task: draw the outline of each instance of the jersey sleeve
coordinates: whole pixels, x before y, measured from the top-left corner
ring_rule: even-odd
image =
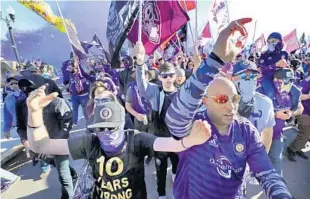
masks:
[[[269,157],[260,139],[259,134],[257,130],[253,125],[249,125],[249,129],[250,133],[248,145],[248,152],[247,161],[250,167],[250,169],[254,174],[254,175],[264,190],[264,191],[268,198],[273,199],[280,199],[284,198],[291,199],[292,197],[283,179],[275,170],[272,165]]]
[[[202,62],[202,63],[195,73],[186,81],[174,98],[171,104],[168,109],[165,120],[170,132],[173,136],[181,138],[187,135],[191,127],[192,120],[196,112],[199,107],[201,99],[203,96],[205,90],[209,84],[214,78],[217,73],[218,75],[219,69],[223,66],[215,60],[208,58],[207,60]]]

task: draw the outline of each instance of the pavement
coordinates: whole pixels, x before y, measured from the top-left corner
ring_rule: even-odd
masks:
[[[2,199],[53,199],[60,198],[61,194],[61,187],[58,178],[57,170],[54,167],[51,171],[45,178],[41,179],[39,174],[41,174],[39,164],[35,166],[32,166],[32,161],[26,158],[25,152],[12,155],[11,159],[1,166],[8,170],[21,177],[21,181],[18,182],[6,192],[0,195]],[[297,162],[291,162],[286,159],[284,161],[284,178],[290,191],[296,199],[310,199],[310,159],[306,160],[299,158]],[[156,180],[154,160],[150,165],[145,165],[145,179],[147,187],[148,199],[154,199],[158,198]],[[17,132],[12,131],[13,139],[9,140],[1,139],[1,157],[3,152],[7,153],[15,147],[20,142],[16,133]],[[256,199],[264,199],[266,198],[261,189],[260,186],[248,185],[247,194],[247,198]],[[81,116],[79,123],[71,132],[70,136],[83,135],[85,128],[85,121]],[[173,185],[171,177],[171,166],[168,170],[166,190],[168,198],[172,199],[172,189]],[[285,134],[288,140],[293,140],[298,133],[293,129],[288,129]],[[74,161],[70,160],[72,166],[79,172],[81,169],[84,162],[83,160]],[[306,154],[310,157],[310,142],[305,150]],[[80,110],[80,115],[82,114]]]

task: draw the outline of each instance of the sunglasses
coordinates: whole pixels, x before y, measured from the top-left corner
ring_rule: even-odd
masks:
[[[112,131],[113,132],[118,130],[117,126],[116,128],[96,128],[96,131],[99,132]]]
[[[225,104],[229,101],[230,101],[235,104],[238,104],[240,101],[241,97],[242,96],[238,95],[229,96],[225,94],[216,94],[218,95],[210,96],[205,96],[208,98],[213,98],[216,103],[221,104]]]
[[[249,75],[245,73],[241,73],[240,75],[239,73],[239,78],[242,79],[254,79],[259,75],[257,73],[253,73],[249,74]]]
[[[176,73],[171,73],[167,74],[161,74],[161,77],[164,79],[169,78],[167,77],[172,78],[173,78],[175,74]]]

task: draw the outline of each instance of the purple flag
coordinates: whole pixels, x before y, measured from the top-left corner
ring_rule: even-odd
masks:
[[[150,55],[165,41],[174,33],[182,27],[190,19],[186,13],[179,4],[178,1],[145,1],[143,5],[142,22],[142,41],[145,47],[146,54]],[[128,35],[128,38],[132,43],[136,43],[138,39],[138,25],[139,21],[137,19]]]
[[[87,54],[83,48],[80,42],[76,32],[73,30],[71,26],[66,25],[68,35],[70,39],[71,44],[74,52],[74,54],[78,56],[80,60],[82,60],[86,58],[86,54]]]

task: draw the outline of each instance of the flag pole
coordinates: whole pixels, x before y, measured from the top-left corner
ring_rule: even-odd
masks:
[[[195,42],[197,42],[198,38],[198,0],[194,1],[196,2],[195,17]]]
[[[139,24],[138,37],[138,42],[141,42],[142,40],[142,12],[143,0],[139,0],[139,22],[138,26]]]
[[[178,44],[179,46],[179,50],[183,53],[181,46],[180,37],[179,39],[178,32],[176,35]]]
[[[192,30],[190,22],[188,22],[188,24],[192,37],[193,42],[195,42]],[[188,9],[187,8],[186,2],[187,1],[183,0],[185,7],[185,9],[186,13]],[[197,8],[196,7],[196,9],[197,9]]]
[[[257,20],[255,20],[254,31],[252,40],[252,44],[253,44],[255,40],[256,30]]]
[[[66,34],[68,38],[70,43],[71,51],[74,53],[72,45],[72,42],[70,37],[68,33],[67,27],[64,19],[59,5],[58,0],[56,0],[57,7],[61,18],[63,22],[65,28]]]

